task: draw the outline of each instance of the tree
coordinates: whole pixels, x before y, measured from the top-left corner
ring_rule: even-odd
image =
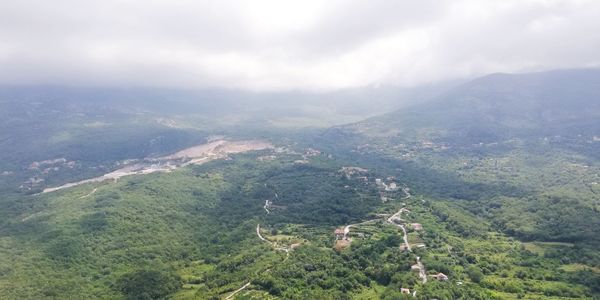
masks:
[[[178,290],[181,286],[181,281],[178,275],[171,271],[143,270],[138,271],[126,274],[120,278],[117,284],[120,291],[129,299],[141,300],[160,299]]]
[[[467,272],[468,275],[471,280],[472,281],[476,283],[480,283],[484,276],[482,272],[477,266],[472,265],[468,267]]]

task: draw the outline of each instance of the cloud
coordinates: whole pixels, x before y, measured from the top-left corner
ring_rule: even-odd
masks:
[[[0,84],[128,85],[184,87],[206,87],[211,86],[260,90],[322,90],[383,84],[406,86],[496,72],[514,72],[596,66],[600,63],[600,35],[596,32],[600,25],[600,2],[592,0],[516,0],[494,1],[479,0],[399,1],[395,0],[341,1],[224,0],[211,2],[184,0],[119,0],[85,1],[62,0],[50,1],[21,0],[0,2]]]

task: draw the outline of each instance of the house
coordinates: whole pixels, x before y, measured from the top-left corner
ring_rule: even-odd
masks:
[[[411,266],[411,271],[419,273],[421,270],[420,266],[417,264],[415,264]]]
[[[410,294],[410,290],[407,288],[401,288],[400,291],[402,294]]]
[[[424,229],[422,228],[422,224],[418,223],[412,223],[410,224],[413,229],[417,231]]]
[[[402,243],[399,248],[401,250],[399,251],[404,251],[408,250],[408,246],[404,243]]]
[[[397,184],[393,182],[391,182],[386,188],[386,190],[390,191],[394,191],[398,189]]]
[[[335,228],[334,234],[337,240],[338,239],[343,239],[344,235],[344,229],[342,228],[337,228],[336,230]]]
[[[448,276],[442,273],[439,273],[435,275],[431,275],[431,277],[439,281],[446,281],[448,280]]]

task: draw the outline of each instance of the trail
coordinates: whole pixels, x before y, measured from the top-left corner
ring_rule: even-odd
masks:
[[[269,206],[269,200],[265,200],[265,205],[263,207],[267,214],[271,213],[270,212],[268,208]]]
[[[91,192],[83,196],[79,197],[79,199],[85,198],[90,196],[94,194],[97,190],[97,188],[94,188]]]
[[[249,282],[247,283],[240,288],[234,291],[225,298],[227,300],[231,299],[234,296],[241,291],[247,288],[251,283],[252,282]]]

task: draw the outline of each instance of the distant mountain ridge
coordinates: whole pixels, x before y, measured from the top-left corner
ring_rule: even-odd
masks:
[[[589,135],[600,134],[600,69],[582,69],[578,70],[565,70],[520,74],[493,74],[478,78],[455,88],[422,104],[399,110],[349,126],[366,134],[376,134],[386,132],[392,134],[424,137],[422,138],[462,139],[466,142],[485,142],[503,138],[534,135],[553,135],[576,134]]]

